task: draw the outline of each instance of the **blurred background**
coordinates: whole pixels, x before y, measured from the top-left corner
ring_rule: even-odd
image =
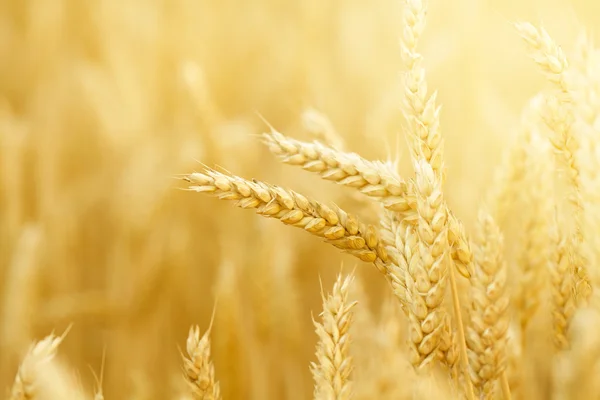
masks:
[[[340,253],[307,234],[199,194],[177,190],[185,186],[174,176],[217,165],[243,177],[265,180],[341,206],[371,222],[377,217],[342,189],[295,168],[279,164],[256,136],[267,129],[257,112],[287,136],[312,139],[301,119],[308,108],[325,114],[345,140],[347,149],[374,160],[401,155],[401,174],[412,177],[399,107],[401,103],[399,41],[402,25],[400,0],[315,0],[0,0],[0,388],[10,388],[19,362],[32,340],[74,324],[59,352],[82,386],[91,392],[95,381],[88,366],[98,373],[105,350],[104,386],[107,399],[173,399],[185,392],[179,352],[193,323],[206,330],[218,298],[212,337],[216,373],[225,399],[308,399],[313,394],[309,366],[316,341],[312,321],[321,311],[320,282],[329,291],[342,262],[347,272],[356,266],[367,307],[377,317],[389,291],[377,270]],[[521,19],[543,24],[568,54],[583,28],[600,25],[599,1],[515,0],[430,0],[427,26],[420,46],[431,90],[439,90],[438,101],[442,106],[441,127],[446,142],[447,198],[469,230],[498,165],[517,132],[523,106],[545,83],[509,22]]]

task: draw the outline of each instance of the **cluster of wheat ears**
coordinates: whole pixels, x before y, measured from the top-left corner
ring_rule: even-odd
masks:
[[[548,80],[547,88],[532,99],[524,112],[522,131],[479,211],[476,229],[469,233],[444,198],[446,174],[443,137],[436,91],[429,87],[418,44],[426,23],[426,7],[421,0],[405,0],[400,51],[405,69],[401,75],[403,102],[399,108],[406,122],[404,129],[415,175],[402,177],[397,169],[398,160],[372,161],[345,149],[344,139],[322,114],[310,114],[315,141],[305,142],[287,136],[272,127],[259,138],[277,159],[344,187],[368,211],[376,214],[377,224],[368,224],[338,207],[273,184],[210,168],[183,175],[188,191],[209,195],[304,231],[374,267],[386,280],[400,312],[389,311],[392,329],[407,331],[396,335],[412,372],[396,360],[370,360],[368,351],[354,352],[354,336],[361,336],[361,342],[377,346],[378,338],[370,335],[364,315],[355,317],[362,304],[351,295],[357,282],[354,272],[341,272],[329,293],[323,293],[323,312],[313,320],[318,342],[311,367],[315,399],[380,398],[373,386],[354,384],[358,360],[361,364],[362,383],[367,378],[380,382],[413,372],[421,384],[411,386],[409,393],[394,398],[518,398],[522,373],[516,360],[525,350],[527,328],[543,300],[551,300],[548,330],[555,343],[556,375],[570,373],[557,379],[551,390],[560,398],[587,392],[595,374],[575,372],[595,367],[595,353],[588,337],[600,310],[595,295],[599,277],[594,267],[600,259],[595,235],[598,207],[587,207],[600,199],[600,176],[593,166],[598,165],[600,125],[600,72],[598,54],[585,37],[571,61],[543,28],[527,23],[513,23],[530,56]],[[211,325],[203,334],[198,326],[191,327],[182,356],[183,379],[189,384],[188,398],[221,399],[219,380],[211,359]],[[66,334],[51,335],[32,345],[20,365],[10,395],[10,400],[46,398],[43,391],[56,372],[48,367]],[[521,211],[523,232],[516,267],[504,260],[503,228],[507,215],[517,206]],[[590,362],[564,368],[560,355],[575,352]],[[95,400],[103,398],[100,376]],[[382,368],[368,368],[379,363],[386,365],[385,378]]]

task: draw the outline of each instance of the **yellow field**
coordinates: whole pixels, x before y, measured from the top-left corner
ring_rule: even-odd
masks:
[[[336,151],[356,152],[368,160],[399,161],[396,173],[408,181],[419,176],[411,160],[421,160],[410,133],[417,126],[407,117],[406,66],[399,41],[407,36],[404,1],[270,0],[0,0],[0,385],[9,397],[17,371],[30,345],[53,332],[59,336],[70,326],[54,361],[45,363],[33,375],[36,399],[93,398],[101,371],[105,399],[193,399],[182,373],[182,357],[190,327],[197,324],[201,336],[211,325],[211,357],[223,399],[339,399],[315,390],[310,365],[317,362],[315,325],[323,309],[321,292],[331,293],[337,275],[355,274],[348,301],[353,301],[349,349],[354,399],[418,399],[463,396],[483,390],[470,375],[477,366],[454,365],[454,382],[441,361],[429,366],[411,358],[411,311],[403,312],[387,281],[372,265],[344,253],[317,237],[194,191],[179,177],[208,168],[281,186],[352,214],[381,233],[382,207],[356,190],[322,180],[318,175],[281,163],[259,136],[273,128],[287,137],[311,143],[325,127],[339,135]],[[450,212],[463,223],[475,256],[470,283],[444,258],[458,283],[456,297],[449,282],[442,307],[451,316],[454,296],[459,300],[467,337],[477,318],[477,278],[491,238],[479,236],[478,211],[486,208],[503,232],[504,250],[494,249],[507,274],[507,339],[492,337],[497,368],[486,398],[507,398],[500,385],[505,379],[514,399],[586,399],[600,396],[596,377],[600,367],[600,307],[596,307],[595,292],[580,302],[578,266],[587,271],[593,290],[599,282],[597,224],[600,220],[597,144],[600,140],[600,52],[588,47],[599,34],[600,2],[589,0],[428,1],[425,30],[418,43],[429,96],[437,91],[445,173],[442,194]],[[569,59],[569,72],[581,79],[561,92],[570,99],[545,108],[530,100],[551,98],[563,82],[536,65],[550,50],[543,48],[537,59],[513,25],[518,20],[545,28]],[[553,135],[574,135],[573,165],[551,154]],[[557,331],[556,290],[578,305],[564,322],[569,332]],[[424,223],[420,185],[416,185],[419,223]],[[415,229],[415,246],[425,246],[422,231]],[[544,115],[555,111],[555,133]],[[536,133],[525,149],[522,132]],[[460,348],[458,328],[453,324],[452,341]]]

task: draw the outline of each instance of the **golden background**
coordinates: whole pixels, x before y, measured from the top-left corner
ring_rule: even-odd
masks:
[[[99,372],[105,350],[104,385],[106,399],[172,399],[184,392],[180,353],[192,323],[206,330],[218,297],[212,340],[216,371],[225,399],[308,399],[313,393],[309,368],[317,338],[310,318],[321,312],[320,281],[328,291],[343,261],[346,271],[355,266],[368,291],[373,312],[377,315],[389,289],[375,270],[300,232],[199,194],[177,190],[185,186],[173,177],[208,166],[221,167],[241,176],[269,181],[361,213],[347,191],[276,161],[257,136],[267,128],[257,112],[287,136],[311,139],[302,123],[302,112],[312,107],[327,115],[346,141],[348,149],[371,159],[386,159],[400,151],[403,175],[410,169],[401,113],[399,38],[402,27],[399,0],[256,0],[252,1],[212,0],[0,0],[0,387],[9,389],[19,362],[31,341],[73,325],[59,352],[83,386],[91,392],[95,380],[87,365]],[[520,20],[542,23],[568,54],[584,27],[593,28],[600,23],[599,1],[430,0],[427,24],[421,45],[430,90],[438,90],[447,172],[446,193],[451,207],[470,229],[478,206],[493,183],[493,172],[517,131],[521,111],[529,98],[546,85],[510,22]]]

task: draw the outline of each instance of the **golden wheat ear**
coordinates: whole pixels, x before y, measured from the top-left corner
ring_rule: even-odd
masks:
[[[413,199],[408,184],[384,163],[367,160],[354,153],[340,151],[317,142],[309,143],[287,137],[271,127],[271,131],[262,135],[263,142],[278,159],[284,163],[300,167],[310,172],[318,174],[321,178],[357,190],[361,193],[382,203],[390,210],[402,213],[406,213],[405,218],[415,217],[411,211],[415,206],[410,204]]]
[[[57,336],[53,333],[41,340],[31,345],[19,368],[11,390],[10,400],[26,400],[38,398],[40,377],[45,373],[44,367],[53,360],[56,355],[59,346],[71,329],[72,325],[70,325],[61,336]]]
[[[198,400],[220,400],[221,396],[219,383],[215,378],[215,372],[213,363],[211,357],[211,343],[210,338],[216,310],[215,306],[208,329],[201,337],[199,326],[192,326],[189,332],[186,345],[187,356],[182,353],[184,377],[194,398]]]
[[[506,265],[503,258],[503,239],[500,231],[490,215],[482,211],[479,214],[478,228],[475,243],[475,266],[471,281],[471,305],[470,322],[467,332],[467,344],[469,348],[470,374],[471,380],[481,395],[487,398],[491,396],[495,388],[496,382],[500,383],[504,398],[510,398],[510,390],[505,372],[507,365],[507,335],[510,319],[508,314],[509,298],[506,288],[507,284],[507,276]]]
[[[314,399],[318,400],[339,399],[350,399],[352,394],[351,376],[353,367],[349,349],[350,343],[349,330],[353,320],[352,308],[358,303],[348,301],[349,288],[354,278],[352,273],[343,279],[340,273],[335,283],[331,294],[325,296],[321,287],[323,303],[323,309],[320,322],[313,321],[319,339],[316,352],[317,362],[311,364],[311,370],[315,383]]]
[[[309,143],[287,137],[271,128],[271,132],[263,134],[263,141],[274,155],[284,163],[301,167],[306,170],[317,174],[322,178],[353,189],[381,203],[385,208],[398,214],[402,220],[415,225],[418,219],[415,184],[414,180],[405,181],[388,163],[367,160],[354,153],[348,153],[328,147],[317,142]],[[448,237],[452,245],[451,255],[460,274],[468,278],[472,255],[469,242],[462,224],[448,208],[449,218],[449,224]]]
[[[587,266],[588,262],[583,255],[582,245],[583,241],[582,230],[583,206],[581,180],[581,162],[578,157],[578,151],[580,147],[581,138],[574,126],[575,117],[572,92],[569,83],[569,63],[566,56],[558,44],[554,41],[543,27],[538,28],[527,22],[514,23],[515,28],[526,43],[531,57],[542,70],[549,81],[553,83],[555,92],[545,96],[544,101],[539,110],[541,117],[552,133],[550,140],[557,155],[558,166],[566,172],[570,192],[568,198],[572,207],[574,225],[573,237],[571,244],[573,251],[572,260],[576,275],[575,288],[577,295],[577,300],[580,305],[586,305],[592,293],[592,287]]]
[[[206,170],[205,173],[194,173],[189,175],[184,179],[193,184],[187,189],[201,193],[205,193],[223,200],[234,201],[236,206],[246,209],[254,209],[260,215],[278,220],[285,224],[301,228],[314,235],[323,238],[328,243],[364,261],[373,263],[385,275],[390,262],[384,247],[379,238],[378,230],[372,226],[363,224],[355,217],[335,206],[330,207],[292,191],[256,180],[250,181],[237,176],[225,174],[212,170]]]

